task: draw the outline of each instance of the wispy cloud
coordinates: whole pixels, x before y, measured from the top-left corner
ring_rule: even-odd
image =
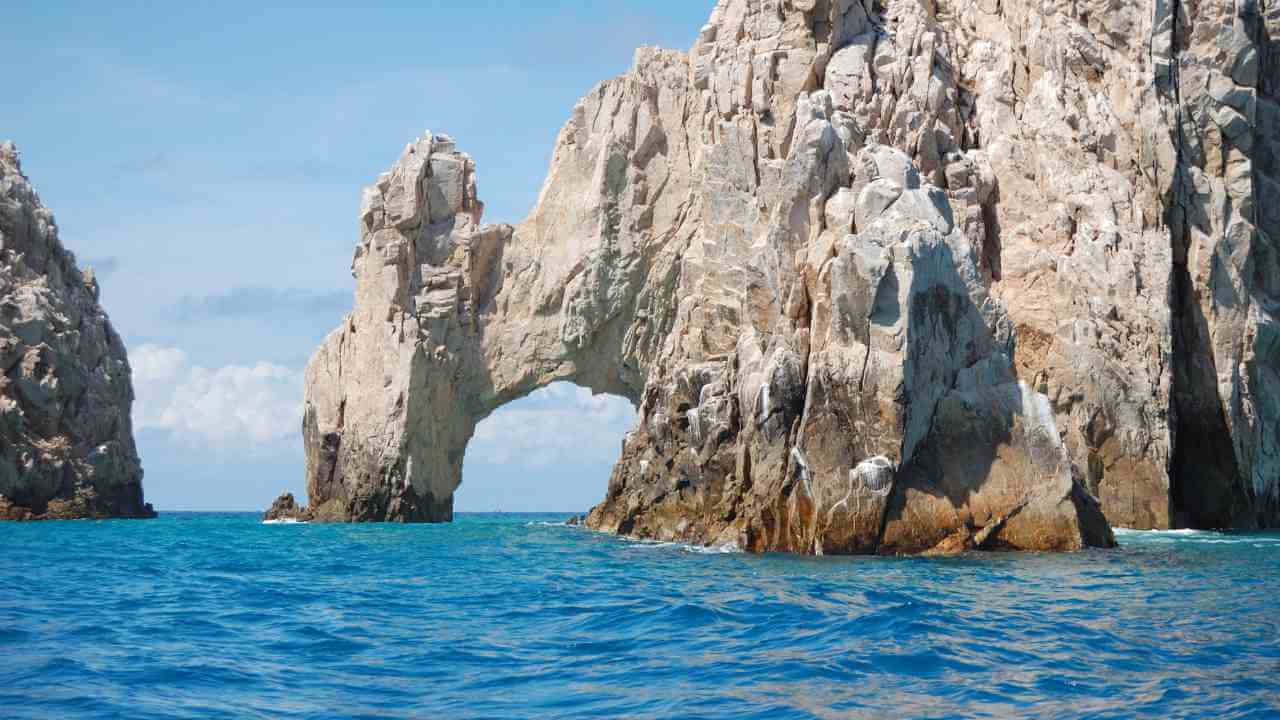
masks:
[[[659,11],[635,9],[619,9],[607,17],[593,18],[565,17],[548,15],[541,20],[530,23],[510,57],[514,65],[533,65],[539,67],[583,64],[613,66],[616,72],[621,72],[630,61],[636,48],[647,44],[683,51],[688,50],[692,42],[689,28],[675,28]],[[606,73],[598,79],[608,79]]]
[[[136,430],[166,430],[178,441],[188,445],[255,449],[299,435],[302,400],[302,375],[300,371],[263,361],[248,366],[232,365],[211,369],[192,364],[184,351],[178,348],[144,344],[130,352],[136,398],[133,415]]]
[[[107,257],[89,258],[85,259],[80,263],[81,267],[88,267],[93,269],[95,273],[99,278],[111,275],[119,269],[119,259],[113,256],[105,256]]]
[[[167,151],[158,151],[146,155],[129,157],[114,164],[113,169],[122,175],[139,175],[162,176],[170,172],[174,166]]]
[[[177,304],[176,313],[179,320],[192,320],[208,318],[234,318],[264,315],[280,317],[289,314],[332,316],[336,319],[352,308],[353,299],[350,291],[317,291],[259,286],[242,286],[220,293],[197,297],[186,296]]]
[[[229,112],[238,110],[238,104],[229,95],[216,95],[203,91],[194,83],[167,74],[157,69],[120,61],[105,54],[92,53],[83,60],[91,63],[96,72],[98,86],[102,98],[137,107],[160,109],[170,112],[174,110]]]

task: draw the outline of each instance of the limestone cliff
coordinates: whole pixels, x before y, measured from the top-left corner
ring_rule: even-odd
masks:
[[[309,366],[304,425],[311,513],[329,519],[448,521],[466,446],[477,422],[500,405],[560,379],[631,399],[641,415],[589,526],[630,535],[806,553],[923,552],[971,548],[1068,549],[1113,543],[1109,523],[1135,527],[1248,527],[1280,525],[1280,253],[1279,2],[1122,3],[1088,0],[1067,5],[1020,0],[721,0],[689,54],[642,48],[630,73],[595,87],[562,130],[538,205],[519,227],[482,225],[473,162],[442,135],[418,139],[364,197],[355,312],[326,341]]]
[[[143,502],[142,471],[133,440],[130,416],[133,393],[125,347],[98,302],[99,288],[91,269],[79,270],[74,255],[61,245],[52,213],[44,207],[21,171],[17,149],[8,142],[0,144],[0,519],[57,519],[155,516],[151,506]]]

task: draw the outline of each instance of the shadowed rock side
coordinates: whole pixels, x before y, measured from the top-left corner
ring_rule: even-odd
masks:
[[[309,366],[305,420],[311,513],[334,520],[448,520],[467,442],[477,422],[502,404],[558,379],[630,398],[641,414],[589,527],[636,536],[807,553],[922,553],[972,549],[1069,549],[1114,543],[1109,522],[1132,527],[1280,525],[1280,380],[1277,376],[1277,139],[1274,44],[1280,12],[1260,3],[1077,3],[1070,9],[1025,0],[857,3],[852,0],[721,0],[690,54],[641,49],[630,74],[595,87],[562,130],[538,206],[519,227],[481,225],[473,164],[444,136],[419,139],[364,197],[356,308]]]
[[[143,502],[142,471],[133,439],[130,416],[133,394],[125,348],[98,302],[99,289],[92,270],[80,271],[73,255],[60,243],[52,213],[43,207],[20,167],[18,152],[11,142],[0,143],[0,520],[154,517],[151,506]]]

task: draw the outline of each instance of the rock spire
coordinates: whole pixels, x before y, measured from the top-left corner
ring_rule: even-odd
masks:
[[[80,270],[72,253],[62,247],[52,213],[43,206],[21,170],[18,151],[11,142],[0,143],[0,519],[142,518],[155,516],[151,506],[143,501],[142,471],[134,443],[130,415],[133,393],[125,348],[99,303],[99,286],[92,269]]]

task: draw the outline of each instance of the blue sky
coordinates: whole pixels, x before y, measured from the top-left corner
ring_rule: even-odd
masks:
[[[714,4],[713,0],[474,0],[467,3],[419,0],[354,8],[340,4],[91,2],[4,3],[0,33],[7,79],[0,101],[0,138],[17,141],[26,173],[59,222],[63,242],[100,274],[104,305],[129,346],[138,401],[134,414],[148,497],[160,509],[260,509],[281,490],[304,491],[298,422],[302,370],[311,352],[351,305],[350,255],[358,238],[356,218],[360,189],[389,167],[405,144],[426,130],[450,133],[477,161],[487,220],[517,222],[533,207],[556,135],[577,100],[597,82],[625,71],[640,44],[688,49]],[[469,450],[458,510],[583,510],[603,497],[609,469],[633,417],[627,403],[560,385],[507,407],[484,422]]]

